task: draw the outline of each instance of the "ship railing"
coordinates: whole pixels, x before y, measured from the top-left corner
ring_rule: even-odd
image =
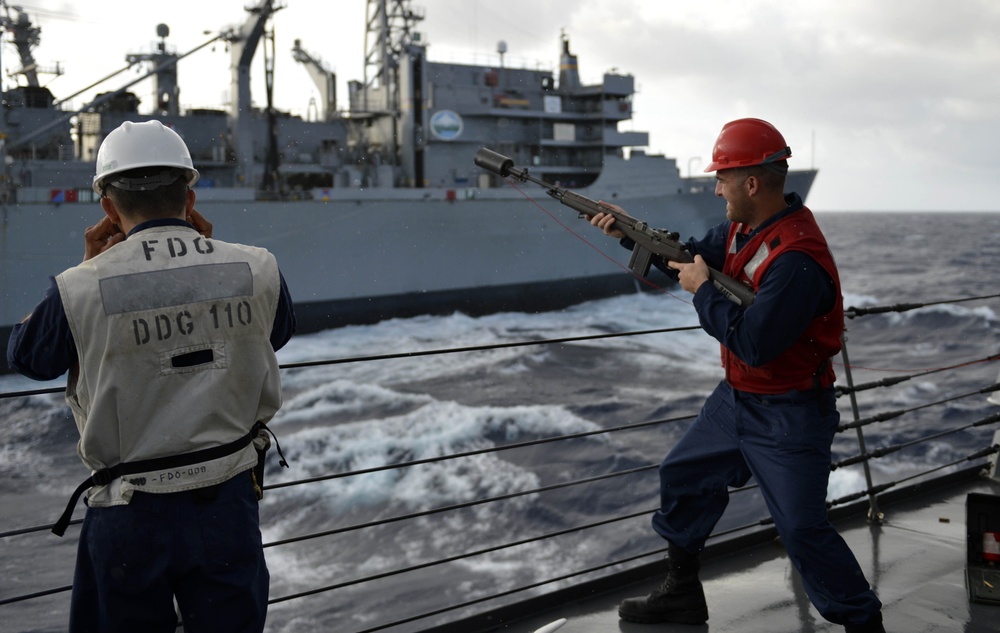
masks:
[[[841,403],[842,421],[831,470],[864,467],[864,488],[827,501],[831,513],[867,513],[874,530],[885,516],[878,501],[909,485],[959,476],[972,478],[995,470],[1000,432],[990,441],[984,434],[968,454],[910,472],[893,481],[882,481],[873,475],[871,464],[896,453],[917,450],[948,435],[978,433],[1000,421],[1000,412],[940,431],[950,405],[976,397],[981,404],[985,396],[999,390],[1000,384],[965,373],[992,371],[1000,355],[958,359],[948,366],[891,376],[870,383],[854,384],[853,375],[860,368],[850,364],[845,335],[840,372],[846,384],[837,386],[837,396],[850,399],[850,417]],[[552,530],[451,553],[420,563],[395,567],[343,580],[320,582],[310,589],[273,594],[269,602],[278,609],[291,603],[304,610],[309,599],[329,599],[340,592],[383,592],[404,583],[419,583],[423,572],[442,573],[448,565],[544,542],[568,542],[575,535],[611,529],[607,538],[615,538],[628,526],[648,530],[648,517],[656,508],[656,463],[644,463],[626,469],[572,474],[561,480],[507,494],[479,497],[452,504],[293,535],[264,544],[269,551],[334,537],[344,537],[385,526],[398,531],[412,521],[446,521],[453,513],[528,497],[538,500],[558,490],[574,489],[577,498],[587,499],[586,488],[612,480],[628,486],[644,485],[649,504],[621,515],[605,516]],[[528,603],[559,599],[617,585],[651,572],[665,552],[665,545],[649,549],[639,545],[612,560],[581,561],[578,567],[547,575],[510,587],[498,582],[496,591],[469,592],[462,600],[452,598],[438,608],[380,619],[376,616],[350,630],[346,614],[339,629],[356,633],[414,630],[444,633],[484,630],[501,621],[515,619]],[[696,417],[696,410],[681,415],[640,421],[594,430],[487,447],[433,458],[387,463],[373,467],[266,485],[265,495],[279,495],[291,488],[381,472],[415,468],[427,463],[471,459],[491,453],[513,453],[541,445],[570,442],[601,435],[622,434],[657,427],[685,427]],[[544,339],[286,364],[283,371],[303,371],[313,367],[454,354],[470,354],[510,347],[568,345],[605,339],[675,333],[698,328],[683,327]],[[906,408],[861,415],[862,404],[875,408],[892,399],[886,392],[930,373],[958,375],[957,382],[971,386],[942,398]],[[761,503],[759,519],[719,527],[710,540],[706,556],[774,538],[773,523]],[[0,617],[5,617],[3,609],[29,602],[49,600],[38,611],[58,610],[52,599],[68,606],[71,585],[37,588],[6,581],[0,591]],[[905,426],[910,440],[869,449],[865,434],[885,424],[920,414],[923,418]],[[926,303],[846,310],[850,320],[947,303],[996,299],[992,296]],[[0,533],[0,544],[17,547],[16,539],[51,538],[50,523],[26,527],[9,526]],[[17,398],[60,393],[61,389],[43,389],[0,394],[0,398]],[[729,491],[735,498],[753,495],[755,483]],[[852,455],[843,453],[843,446],[853,435],[858,452]],[[921,432],[925,420],[933,420],[935,432]],[[67,560],[67,579],[72,577],[71,563]]]

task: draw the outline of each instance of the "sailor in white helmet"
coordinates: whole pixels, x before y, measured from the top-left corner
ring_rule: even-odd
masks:
[[[197,173],[182,137],[159,122],[125,123],[107,136],[99,149],[94,182],[106,217],[85,231],[85,261],[57,275],[40,305],[14,329],[8,347],[8,363],[30,378],[49,380],[68,372],[67,399],[81,435],[77,452],[93,475],[84,482],[53,531],[64,532],[79,494],[89,489],[73,586],[69,631],[173,631],[177,625],[176,600],[185,632],[263,631],[269,580],[259,528],[259,433],[281,405],[281,386],[275,351],[287,342],[296,328],[291,300],[274,257],[263,249],[211,239],[212,226],[194,208]]]

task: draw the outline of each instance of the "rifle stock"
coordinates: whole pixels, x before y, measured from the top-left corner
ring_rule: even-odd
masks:
[[[600,204],[596,201],[580,194],[545,182],[529,174],[527,169],[521,169],[514,166],[512,159],[486,148],[480,148],[473,162],[478,166],[506,178],[510,177],[521,182],[532,182],[543,187],[548,195],[585,216],[593,216],[599,213],[611,214],[615,219],[616,228],[635,243],[629,263],[629,269],[644,277],[648,275],[654,254],[665,260],[686,263],[693,263],[693,257],[684,244],[679,241],[677,233],[651,228],[643,221]],[[743,308],[753,303],[755,296],[748,286],[716,270],[709,267],[709,278],[712,284],[730,300]]]

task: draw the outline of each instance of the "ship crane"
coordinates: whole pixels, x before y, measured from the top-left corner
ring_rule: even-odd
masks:
[[[413,27],[424,18],[423,14],[410,6],[409,0],[368,0],[366,23],[365,50],[364,85],[365,89],[394,86],[395,82],[395,71],[399,66],[400,58],[410,44],[419,41],[419,35],[413,31]],[[391,109],[392,104],[387,93],[384,107]],[[364,110],[373,109],[375,105],[365,102]]]
[[[368,0],[366,23],[364,84],[351,86],[351,112],[376,113],[368,141],[387,148],[403,185],[417,188],[425,186],[425,98],[427,86],[426,65],[426,48],[414,26],[424,18],[422,12],[411,7],[409,0]]]
[[[321,120],[329,121],[335,118],[337,109],[336,88],[336,74],[328,70],[321,61],[302,48],[300,39],[295,39],[292,51],[294,60],[303,64],[319,91],[322,110],[319,114]]]
[[[275,7],[273,0],[262,0],[258,5],[247,9],[250,15],[242,26],[228,36],[230,46],[232,65],[232,82],[230,112],[230,126],[231,140],[236,161],[237,186],[253,186],[254,181],[253,174],[254,160],[250,73],[251,62],[261,39],[265,37],[265,25],[274,12],[284,7]]]

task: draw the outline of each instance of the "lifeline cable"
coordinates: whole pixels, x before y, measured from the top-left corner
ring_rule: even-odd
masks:
[[[994,295],[979,296],[957,299],[926,302],[920,303],[900,303],[889,306],[877,306],[869,308],[864,308],[852,306],[845,310],[845,317],[852,318],[874,314],[881,314],[891,312],[904,312],[915,309],[946,304],[959,303],[976,300],[998,298],[1000,294],[992,294]]]

